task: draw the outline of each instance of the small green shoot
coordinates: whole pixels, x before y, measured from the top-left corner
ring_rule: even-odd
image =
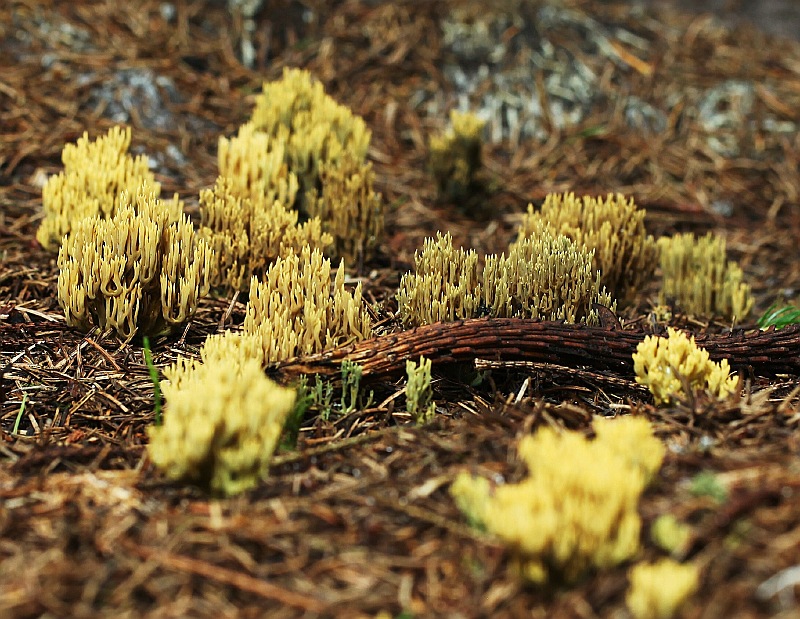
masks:
[[[365,404],[360,393],[360,385],[363,369],[360,365],[345,359],[341,366],[342,388],[341,398],[338,405],[334,405],[334,381],[324,379],[318,375],[314,375],[314,384],[310,385],[310,377],[303,375],[300,380],[295,408],[287,420],[285,427],[286,434],[283,445],[290,448],[296,443],[300,425],[308,410],[312,409],[319,412],[320,419],[327,422],[333,414],[334,409],[338,409],[338,415],[346,415],[355,411],[360,407],[366,408],[371,405],[374,392],[370,391]]]
[[[763,330],[773,326],[777,329],[793,324],[800,323],[800,308],[792,305],[787,305],[781,306],[776,302],[771,305],[761,317],[757,321],[758,326]]]
[[[696,496],[706,496],[710,497],[720,504],[725,503],[728,497],[727,489],[724,485],[712,471],[701,471],[692,478],[690,486],[690,493]]]
[[[160,426],[162,422],[161,414],[162,406],[162,398],[160,388],[159,373],[153,362],[149,339],[146,335],[143,339],[143,353],[145,362],[148,368],[151,380],[154,386],[154,422],[156,426]]]
[[[431,374],[431,360],[421,356],[418,365],[409,359],[406,364],[407,379],[406,394],[406,404],[407,410],[415,420],[418,425],[422,425],[431,421],[435,414],[435,404],[432,399]]]
[[[358,364],[345,359],[342,363],[341,369],[342,379],[341,415],[346,415],[355,411],[358,407],[360,383],[363,372],[363,368]],[[371,391],[367,402],[363,407],[368,407],[372,401],[373,395]]]
[[[297,395],[294,408],[290,413],[286,419],[283,430],[283,437],[281,443],[281,449],[286,450],[294,450],[296,447],[301,425],[306,413],[315,403],[315,391],[308,387],[308,376],[302,375],[297,386]],[[321,382],[319,376],[315,376],[317,386]]]
[[[325,381],[317,375],[315,378],[315,385],[311,392],[312,398],[312,407],[320,409],[320,416],[325,422],[329,419],[332,413],[333,391],[333,385],[331,381]]]
[[[16,417],[14,425],[12,430],[12,434],[14,435],[18,434],[20,424],[22,416],[23,416],[28,396],[27,393],[24,393],[20,408]]]

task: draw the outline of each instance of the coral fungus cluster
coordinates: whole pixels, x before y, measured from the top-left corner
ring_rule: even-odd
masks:
[[[619,194],[609,194],[606,198],[589,196],[576,197],[574,193],[549,194],[538,212],[530,205],[519,230],[519,240],[536,233],[543,224],[555,233],[564,235],[589,250],[594,250],[593,265],[601,274],[601,284],[606,286],[613,294],[621,298],[630,297],[652,278],[658,259],[658,250],[653,237],[647,234],[644,225],[645,211],[636,207],[634,200]]]
[[[120,337],[129,340],[138,332],[157,334],[169,331],[174,326],[186,323],[195,313],[198,301],[208,290],[208,278],[212,256],[204,241],[196,237],[192,224],[182,212],[178,201],[163,202],[151,194],[129,195],[122,193],[112,217],[104,219],[96,215],[73,223],[70,235],[65,238],[59,252],[58,300],[65,313],[67,324],[87,331],[92,325],[115,330]]]
[[[738,377],[730,374],[730,366],[725,358],[718,364],[710,360],[708,352],[695,344],[694,336],[690,337],[680,331],[668,328],[668,337],[648,336],[638,346],[633,358],[637,382],[648,387],[653,394],[656,402],[666,404],[678,398],[686,396],[685,386],[692,390],[704,390],[721,399],[736,390],[739,384]]]
[[[718,315],[728,319],[741,320],[748,315],[754,303],[749,285],[743,281],[743,272],[737,263],[727,260],[725,240],[711,233],[699,238],[690,233],[659,239],[660,263],[663,274],[663,284],[660,294],[660,302],[674,301],[686,312],[703,316]]]
[[[483,269],[478,268],[478,256],[475,252],[453,247],[451,235],[438,233],[436,239],[427,239],[422,250],[415,254],[415,272],[402,276],[397,296],[399,313],[405,324],[416,325],[488,315],[499,317],[519,317],[591,323],[597,321],[594,302],[611,308],[615,304],[610,296],[600,288],[599,277],[592,267],[592,253],[576,244],[565,236],[555,235],[548,229],[542,227],[537,234],[524,238],[511,247],[508,254],[486,256]]]
[[[473,523],[483,527],[509,547],[522,574],[532,582],[543,583],[551,580],[573,582],[590,570],[611,567],[633,557],[639,551],[641,522],[637,509],[640,495],[660,467],[666,449],[653,434],[649,423],[643,418],[625,417],[615,420],[597,419],[594,423],[596,438],[590,441],[578,432],[557,433],[549,428],[540,429],[535,435],[522,438],[517,452],[528,468],[528,477],[520,482],[494,486],[484,478],[461,473],[452,485],[450,491],[460,508]]]
[[[309,354],[366,338],[371,334],[371,320],[362,303],[360,283],[352,293],[344,288],[344,268],[341,263],[332,280],[331,273],[331,262],[318,251],[305,246],[299,255],[292,254],[277,261],[267,272],[263,281],[252,279],[243,332],[257,337],[261,345],[261,361],[264,365],[296,356]]]
[[[281,237],[285,256],[288,251],[299,252],[305,239],[334,255],[350,260],[363,259],[372,254],[383,230],[383,211],[381,197],[373,189],[374,173],[366,159],[371,133],[362,119],[332,99],[307,71],[286,68],[281,79],[264,84],[251,119],[231,138],[220,137],[218,159],[221,182],[229,196],[225,218],[221,219],[210,213],[210,199],[201,204],[206,235],[219,250],[222,271],[227,264],[252,265],[254,269],[232,280],[241,287],[248,275],[257,275],[264,249],[269,249],[273,258],[277,256],[275,242]],[[263,239],[249,238],[249,244],[231,244],[229,238],[237,239],[236,230],[225,225],[228,221],[252,234],[265,225],[274,242],[265,248]],[[297,216],[308,220],[298,225]]]
[[[149,428],[150,443],[148,449],[152,461],[172,479],[192,482],[219,494],[233,495],[256,485],[266,474],[270,460],[279,440],[286,419],[294,407],[296,394],[293,389],[281,387],[266,377],[258,360],[248,356],[238,336],[227,335],[210,337],[201,352],[201,361],[181,358],[165,372],[167,379],[161,383],[167,402],[163,425]]]
[[[139,193],[151,193],[158,197],[161,188],[150,171],[147,156],[131,157],[128,153],[131,140],[130,128],[113,127],[106,135],[91,141],[87,132],[73,144],[66,144],[62,152],[63,171],[49,178],[43,189],[43,207],[44,217],[36,235],[39,242],[49,251],[57,251],[63,238],[82,219],[93,216],[104,218],[112,216],[119,205],[119,199],[123,192],[132,195]]]

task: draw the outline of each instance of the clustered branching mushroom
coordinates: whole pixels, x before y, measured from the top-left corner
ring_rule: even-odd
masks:
[[[658,261],[658,249],[652,236],[647,234],[644,225],[645,211],[636,207],[633,200],[620,194],[609,194],[606,198],[589,196],[576,197],[574,193],[549,194],[538,212],[530,205],[519,230],[519,240],[539,231],[542,225],[548,227],[556,234],[562,234],[589,250],[594,250],[593,266],[601,272],[601,284],[607,287],[611,293],[620,298],[629,298],[645,284],[651,281]]]
[[[301,252],[304,247],[325,250],[332,245],[333,239],[330,234],[323,232],[320,218],[314,217],[302,223],[298,222],[299,213],[295,210],[287,208],[281,200],[252,194],[244,197],[234,189],[230,177],[219,176],[213,190],[200,191],[200,209],[202,218],[200,233],[214,251],[216,258],[213,265],[212,286],[219,287],[226,286],[234,290],[244,290],[249,284],[251,277],[261,278],[276,259]]]
[[[130,340],[136,333],[159,334],[185,323],[195,314],[199,297],[207,293],[212,254],[202,239],[197,239],[189,218],[180,213],[180,205],[176,202],[163,202],[152,194],[139,193],[130,197],[123,192],[112,216],[104,219],[97,215],[82,219],[73,225],[70,235],[65,238],[59,252],[58,300],[65,313],[67,323],[83,330],[96,326],[103,330],[112,329],[125,340]]]
[[[663,276],[663,283],[660,294],[660,302],[674,301],[685,311],[696,315],[707,316],[714,314],[733,320],[741,320],[748,315],[754,303],[750,286],[743,281],[743,273],[741,267],[733,261],[727,261],[725,239],[710,233],[698,239],[692,232],[659,239],[660,263]]]
[[[443,133],[431,136],[429,143],[430,156],[429,161],[430,170],[436,182],[439,194],[453,200],[459,200],[468,196],[478,183],[477,174],[482,164],[482,135],[486,122],[473,113],[453,110],[450,115],[450,128]]]
[[[665,451],[663,444],[653,434],[649,422],[644,418],[625,417],[614,420],[596,418],[593,425],[596,435],[594,440],[587,440],[581,433],[570,431],[559,433],[550,428],[541,428],[535,435],[523,437],[517,452],[528,468],[528,476],[519,483],[494,485],[487,479],[462,472],[449,489],[459,507],[473,524],[483,527],[509,547],[521,574],[537,584],[552,581],[574,582],[591,570],[615,566],[635,556],[640,546],[641,520],[637,510],[639,498],[660,467]]]
[[[257,337],[262,347],[261,363],[265,365],[297,356],[310,354],[367,338],[371,333],[371,319],[362,302],[360,282],[351,293],[344,286],[345,272],[343,262],[331,278],[331,262],[318,251],[304,247],[300,255],[292,254],[278,260],[267,271],[263,281],[252,278],[243,332]]]
[[[80,220],[94,215],[104,218],[112,216],[117,208],[123,191],[130,195],[142,192],[160,195],[160,186],[149,169],[147,156],[131,157],[128,153],[131,140],[130,128],[113,127],[107,134],[91,141],[87,132],[73,144],[66,144],[62,152],[63,171],[49,178],[43,189],[43,207],[44,217],[37,231],[37,239],[47,251],[58,251],[62,240]]]
[[[366,159],[371,133],[362,119],[326,95],[321,84],[313,80],[307,70],[285,69],[282,79],[264,84],[251,119],[231,138],[220,138],[218,160],[221,180],[231,198],[225,220],[206,212],[211,209],[207,200],[201,203],[204,225],[202,233],[218,251],[221,272],[234,262],[243,271],[225,282],[234,287],[241,286],[249,275],[258,275],[264,259],[263,246],[255,239],[230,246],[229,239],[215,240],[216,236],[238,237],[226,225],[236,226],[235,221],[259,221],[259,227],[277,217],[277,223],[269,229],[274,245],[281,236],[285,250],[299,252],[305,239],[330,254],[352,260],[361,260],[371,256],[383,231],[383,210],[381,196],[373,190],[374,174]],[[295,217],[295,223],[287,225],[291,212]],[[205,221],[216,221],[216,227],[206,226]],[[298,214],[306,223],[296,223]],[[243,209],[243,215],[235,214],[238,207]],[[308,229],[297,229],[307,223]]]
[[[475,252],[453,247],[451,235],[438,233],[436,239],[427,239],[422,250],[415,253],[415,272],[403,275],[397,297],[399,314],[405,324],[414,326],[486,315],[497,317],[519,317],[597,323],[597,315],[592,305],[596,303],[612,308],[616,306],[609,294],[600,287],[600,276],[592,267],[592,252],[561,235],[555,236],[548,227],[539,226],[538,233],[523,238],[511,246],[508,254],[486,256],[483,269],[478,268],[478,256]]]

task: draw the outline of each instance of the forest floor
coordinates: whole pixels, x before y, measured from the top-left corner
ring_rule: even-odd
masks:
[[[629,372],[596,372],[577,365],[498,365],[479,386],[466,385],[455,371],[435,371],[436,420],[418,428],[404,411],[401,380],[375,381],[373,405],[341,417],[305,419],[296,449],[278,452],[268,477],[257,489],[224,501],[164,479],[147,458],[145,429],[154,420],[154,393],[141,346],[68,328],[56,300],[56,260],[36,243],[44,180],[61,169],[60,150],[88,131],[93,138],[120,123],[133,127],[133,153],[148,153],[166,196],[178,191],[196,219],[198,192],[215,182],[217,142],[247,120],[262,82],[279,78],[285,65],[307,68],[336,100],[363,116],[373,133],[370,153],[386,208],[386,233],[375,258],[354,270],[387,333],[399,329],[393,295],[426,236],[449,230],[456,243],[485,253],[506,251],[528,203],[539,204],[549,192],[630,194],[647,212],[647,231],[657,236],[687,231],[720,234],[754,290],[756,309],[738,327],[755,332],[755,321],[776,299],[794,300],[800,291],[800,137],[800,44],[741,26],[732,31],[710,17],[586,0],[508,2],[387,2],[270,0],[255,20],[253,69],[238,60],[244,25],[217,2],[7,0],[0,5],[0,615],[4,617],[282,616],[624,617],[629,563],[588,577],[570,588],[537,588],[523,584],[509,567],[510,554],[500,543],[468,525],[446,490],[463,469],[512,482],[525,473],[514,451],[519,438],[544,425],[589,432],[593,415],[637,414],[648,417],[668,449],[664,466],[641,500],[643,560],[663,556],[648,534],[658,515],[671,514],[691,527],[691,541],[678,558],[701,566],[700,588],[680,613],[684,617],[797,617],[799,583],[773,578],[800,564],[800,421],[796,374],[764,376],[743,364],[744,395],[721,404],[700,398],[657,409]],[[485,191],[458,204],[440,198],[427,168],[428,138],[447,127],[449,109],[475,109],[489,121],[484,156]],[[184,332],[152,342],[157,367],[196,353],[208,334],[242,324],[245,304],[238,298],[210,298]],[[624,329],[656,325],[656,283],[619,311]],[[698,334],[726,334],[732,325],[675,310],[670,323]]]

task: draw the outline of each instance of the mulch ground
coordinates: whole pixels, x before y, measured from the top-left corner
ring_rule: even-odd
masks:
[[[60,170],[60,150],[87,130],[94,137],[119,122],[133,126],[133,151],[150,155],[165,194],[180,193],[196,217],[198,192],[215,182],[217,138],[232,134],[247,118],[262,81],[278,78],[284,66],[304,66],[323,82],[328,93],[364,117],[373,133],[370,155],[386,205],[387,234],[375,259],[352,273],[379,308],[383,331],[397,330],[393,293],[425,237],[447,229],[457,242],[487,253],[505,250],[527,205],[554,191],[630,193],[648,211],[648,230],[657,235],[681,231],[721,233],[754,289],[757,317],[779,296],[792,300],[800,289],[798,197],[800,193],[800,46],[744,27],[729,31],[710,18],[644,10],[606,2],[473,2],[341,2],[270,0],[255,20],[253,69],[237,60],[247,25],[218,2],[8,0],[0,6],[0,527],[0,615],[5,617],[286,616],[624,617],[628,565],[589,577],[572,588],[542,590],[523,585],[508,568],[510,557],[500,544],[468,526],[446,491],[459,470],[515,481],[525,473],[513,450],[520,437],[543,425],[589,431],[593,414],[646,414],[669,448],[664,467],[641,501],[644,560],[662,556],[647,534],[654,519],[668,512],[692,526],[691,542],[680,557],[702,566],[701,588],[682,611],[684,617],[791,617],[800,612],[798,582],[777,584],[773,576],[800,563],[800,422],[795,375],[751,376],[741,400],[720,404],[701,398],[658,410],[630,376],[561,364],[495,364],[484,382],[470,387],[456,368],[435,375],[436,421],[420,429],[404,411],[401,380],[375,381],[373,405],[340,418],[305,420],[296,449],[280,452],[264,484],[240,497],[220,502],[196,489],[166,482],[147,460],[145,427],[153,422],[153,388],[140,346],[67,328],[56,302],[56,261],[35,242],[44,179]],[[466,102],[488,112],[493,139],[484,147],[485,190],[459,203],[440,199],[427,169],[427,137],[446,127],[448,110]],[[195,353],[207,335],[242,323],[244,306],[240,299],[205,299],[196,318],[183,333],[152,342],[158,367]],[[651,321],[655,287],[621,312],[626,324]],[[731,326],[675,313],[673,323],[699,333],[722,334]],[[724,496],[696,491],[700,473],[710,474]],[[537,107],[538,123],[520,121]]]

